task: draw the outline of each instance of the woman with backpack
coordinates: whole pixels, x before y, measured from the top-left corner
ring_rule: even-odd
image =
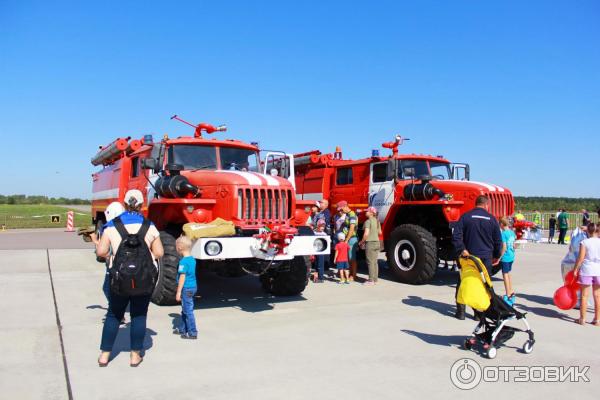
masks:
[[[129,304],[131,321],[130,328],[131,351],[130,360],[130,367],[137,367],[143,361],[142,352],[144,339],[146,331],[146,318],[151,295],[157,278],[157,269],[154,261],[163,256],[164,251],[157,228],[140,213],[144,201],[142,193],[138,190],[129,190],[126,194],[124,200],[125,212],[106,224],[102,237],[96,247],[96,254],[101,257],[108,257],[110,265],[110,289],[111,293],[108,310],[104,323],[100,348],[101,352],[98,361],[99,367],[107,367],[112,349],[118,333],[120,323]]]
[[[367,218],[363,226],[363,236],[359,246],[365,249],[366,257],[369,273],[369,279],[363,284],[368,285],[373,285],[377,283],[378,279],[378,257],[380,250],[380,242],[379,237],[381,233],[381,226],[377,216],[377,208],[370,206],[366,211]]]

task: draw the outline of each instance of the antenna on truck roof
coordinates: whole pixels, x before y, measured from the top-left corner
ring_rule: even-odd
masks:
[[[216,132],[223,132],[227,130],[226,125],[213,126],[213,125],[205,123],[201,123],[197,125],[195,125],[178,117],[178,115],[174,115],[169,119],[173,120],[174,119],[179,121],[185,124],[195,128],[194,138],[202,138],[202,133],[203,131],[209,134]]]

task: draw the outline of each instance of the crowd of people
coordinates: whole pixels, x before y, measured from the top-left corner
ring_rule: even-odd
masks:
[[[310,215],[307,220],[307,225],[313,229],[316,235],[329,235],[332,240],[332,256],[316,255],[314,261],[313,282],[318,283],[323,283],[325,278],[325,265],[328,264],[331,270],[335,268],[337,272],[339,284],[348,284],[359,281],[357,274],[358,265],[357,254],[359,248],[365,251],[368,270],[368,278],[363,284],[369,286],[375,285],[378,281],[378,256],[381,249],[380,243],[381,225],[377,217],[377,209],[369,206],[365,211],[365,220],[362,227],[362,235],[359,239],[359,222],[357,212],[351,209],[347,201],[339,201],[336,205],[337,212],[332,218],[329,208],[329,201],[324,199],[317,202],[309,211]]]

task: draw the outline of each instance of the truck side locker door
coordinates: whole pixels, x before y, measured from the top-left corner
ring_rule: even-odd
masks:
[[[323,186],[324,182],[324,168],[310,169],[304,176],[302,191],[302,200],[320,200],[326,197],[326,193]]]
[[[335,168],[335,172],[333,175],[333,183],[334,187],[332,191],[331,190],[332,197],[336,203],[343,200],[349,203],[353,203],[354,197],[354,172],[352,166],[339,166]]]

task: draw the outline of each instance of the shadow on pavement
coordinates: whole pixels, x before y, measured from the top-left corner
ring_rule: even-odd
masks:
[[[553,309],[546,308],[540,307],[532,307],[522,304],[517,304],[517,310],[521,310],[540,316],[550,318],[554,318],[559,319],[570,322],[574,322],[576,319],[566,314],[557,311]]]
[[[271,310],[274,308],[274,304],[307,300],[301,295],[285,297],[277,297],[267,293],[263,289],[257,277],[247,275],[242,277],[232,278],[223,278],[209,272],[201,272],[198,277],[198,291],[195,300],[195,309],[208,309],[228,307],[234,307],[244,311],[253,313]]]
[[[109,309],[105,306],[104,306],[96,304],[97,305],[90,305],[86,307],[86,309],[90,309],[92,310],[99,309],[107,311]]]
[[[419,296],[410,295],[405,299],[401,300],[404,304],[415,307],[420,307],[430,309],[435,311],[445,316],[453,316],[456,310],[454,304],[445,303],[433,300],[425,299]],[[449,294],[449,299],[452,300],[454,293]]]
[[[110,360],[117,358],[121,352],[131,352],[130,333],[130,323],[125,324],[127,325],[122,325],[119,329],[119,331],[113,347]],[[157,332],[147,327],[144,340],[143,347],[142,356],[149,349],[153,347],[153,341],[152,336],[157,335]]]
[[[524,293],[519,293],[517,294],[518,298],[522,298],[529,301],[544,305],[551,305],[553,304],[553,300],[552,298],[538,295],[532,295]]]
[[[465,338],[465,335],[439,335],[420,332],[415,331],[411,330],[402,329],[402,332],[414,336],[427,343],[441,346],[456,347],[460,347]]]

